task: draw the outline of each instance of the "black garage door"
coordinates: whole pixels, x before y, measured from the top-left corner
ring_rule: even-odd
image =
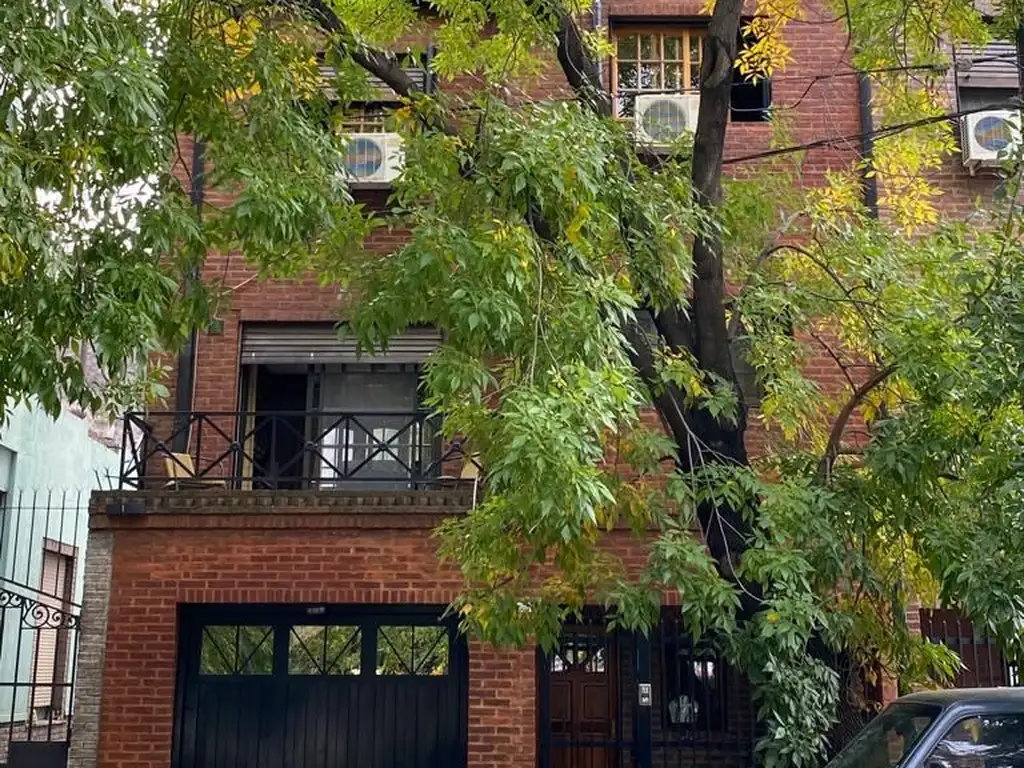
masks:
[[[466,765],[468,660],[466,645],[452,621],[441,620],[441,609],[367,610],[367,606],[206,606],[182,608],[173,761],[174,768],[453,768]]]

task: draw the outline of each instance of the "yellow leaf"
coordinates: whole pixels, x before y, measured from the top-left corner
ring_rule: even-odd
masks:
[[[573,245],[577,246],[581,243],[580,233],[589,218],[589,207],[585,204],[581,204],[576,210],[572,219],[566,229],[566,238]]]

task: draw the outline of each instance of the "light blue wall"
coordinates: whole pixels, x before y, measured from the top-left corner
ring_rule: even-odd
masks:
[[[12,412],[6,425],[0,428],[0,489],[6,490],[6,501],[0,531],[0,574],[2,578],[0,600],[11,593],[33,597],[40,584],[44,538],[74,547],[74,601],[80,604],[84,566],[84,549],[87,536],[89,494],[101,484],[108,487],[108,477],[118,473],[119,453],[90,435],[90,422],[67,409],[55,420],[40,411],[20,406]],[[9,607],[2,610],[4,620],[0,646],[0,683],[29,683],[32,679],[35,644],[39,632],[25,628],[20,609]],[[30,689],[26,684],[13,695],[10,687],[0,686],[0,722],[23,721],[27,715]],[[75,633],[71,633],[71,644],[74,649]]]

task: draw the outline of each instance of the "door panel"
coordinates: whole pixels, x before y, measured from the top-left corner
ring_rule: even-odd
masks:
[[[210,617],[211,609],[202,609],[200,617],[183,618],[173,768],[457,768],[466,764],[467,698],[468,667],[466,645],[451,623],[439,623],[440,612],[415,611],[374,616],[343,607],[319,607],[315,622],[301,608],[287,607],[250,612],[231,610],[226,617]],[[342,644],[318,656],[322,665],[317,672],[295,664],[294,645],[289,674],[289,640],[298,627],[307,639],[316,623],[346,628],[333,636],[351,638],[351,628],[359,627],[359,665],[355,670],[348,655],[342,667],[331,662],[348,651]],[[375,665],[380,627],[384,627],[413,672],[385,670]],[[440,627],[446,634],[448,659],[442,675],[435,646],[426,648],[422,638],[437,634]],[[266,644],[237,641],[228,649],[232,637],[261,637],[266,627],[273,627],[272,671]],[[218,643],[203,642],[212,627]]]
[[[612,768],[617,765],[618,752],[616,727],[618,701],[614,660],[616,656],[614,640],[592,627],[566,627],[559,648],[547,662],[550,673],[550,698],[551,768]]]

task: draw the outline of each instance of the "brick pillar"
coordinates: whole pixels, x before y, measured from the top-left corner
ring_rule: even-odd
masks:
[[[469,713],[469,749],[468,768],[535,768],[536,736],[536,654],[534,650],[499,650],[478,641],[470,641]]]
[[[67,768],[97,768],[103,673],[105,665],[107,627],[114,544],[114,533],[110,531],[91,531],[88,537],[84,573],[84,589],[82,611],[79,622],[79,640],[73,715],[73,727]]]

